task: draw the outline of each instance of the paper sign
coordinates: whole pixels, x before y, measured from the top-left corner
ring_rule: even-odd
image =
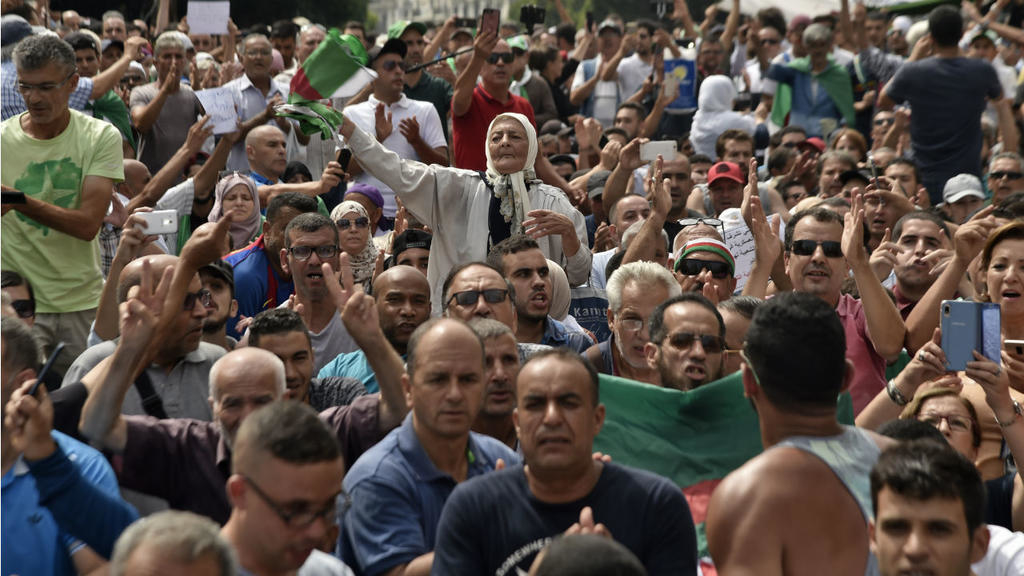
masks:
[[[666,107],[670,109],[684,110],[697,108],[697,98],[696,83],[697,77],[695,61],[681,58],[679,59],[668,59],[664,60],[665,74],[664,83],[678,82],[679,90],[677,98]]]
[[[230,1],[189,1],[187,5],[187,18],[190,34],[226,35],[228,31],[228,21],[230,14]]]
[[[236,122],[238,118],[235,108],[231,90],[225,87],[219,87],[194,92],[207,113],[211,117],[209,123],[213,128],[213,133],[217,135],[237,131]]]
[[[752,266],[755,260],[755,241],[746,223],[741,221],[738,226],[725,230],[724,240],[735,260],[735,275],[737,280],[736,293],[741,292],[749,278]],[[780,216],[772,214],[768,216],[769,224]],[[784,223],[780,223],[780,239],[784,234]]]

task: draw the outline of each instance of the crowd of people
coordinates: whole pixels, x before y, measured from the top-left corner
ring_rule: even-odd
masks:
[[[321,24],[302,17],[240,29],[229,19],[225,35],[196,34],[160,0],[152,22],[111,11],[95,18],[19,0],[2,5],[2,235],[2,574],[436,575],[933,574],[1024,575],[1024,238],[1024,4],[1017,0],[940,5],[918,15],[894,14],[841,0],[838,11],[788,17],[776,7],[743,14],[739,0],[694,18],[685,0],[675,0],[665,17],[627,21],[613,13],[579,22],[556,0],[545,23],[392,22],[380,34],[357,21]],[[761,450],[696,491],[637,465],[628,453],[598,453],[594,439],[649,423],[616,419],[617,402],[601,400],[624,385],[697,401],[709,390],[733,385],[733,404],[755,409]],[[330,138],[278,108],[323,60],[309,57],[340,35],[363,46],[371,74],[357,95],[320,101],[340,113]],[[228,93],[238,115],[233,129],[214,122],[200,101],[211,88]],[[951,322],[952,301],[971,304],[983,327]],[[974,338],[978,349],[954,366],[954,346]],[[678,434],[704,434],[705,422],[678,421]]]

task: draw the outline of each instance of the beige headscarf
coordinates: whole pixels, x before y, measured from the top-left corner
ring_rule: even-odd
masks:
[[[363,284],[364,288],[368,288],[373,279],[378,251],[368,230],[367,243],[358,255],[350,256],[350,263],[354,282]],[[331,212],[331,220],[336,223],[346,214],[354,212],[360,216],[368,218],[368,214],[362,205],[354,201],[344,201],[336,206]]]

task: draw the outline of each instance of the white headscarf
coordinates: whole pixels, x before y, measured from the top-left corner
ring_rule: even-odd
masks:
[[[484,144],[487,161],[486,176],[494,191],[495,197],[501,200],[501,213],[505,221],[511,223],[511,235],[522,233],[522,223],[531,209],[527,186],[534,182],[539,183],[534,168],[538,147],[536,132],[528,118],[519,113],[503,113],[493,119],[487,131],[487,137]],[[529,146],[526,161],[522,170],[511,174],[499,174],[492,161],[489,145],[492,131],[498,122],[506,119],[514,119],[522,125],[526,133]]]
[[[716,159],[715,144],[722,133],[730,129],[738,129],[752,135],[755,127],[755,120],[733,111],[733,102],[737,96],[736,88],[729,77],[721,75],[708,76],[701,84],[698,99],[698,110],[694,117],[690,137],[696,152]]]

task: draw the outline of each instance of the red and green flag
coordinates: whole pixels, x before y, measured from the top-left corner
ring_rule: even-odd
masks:
[[[606,407],[606,418],[602,431],[595,440],[594,450],[611,455],[614,462],[650,471],[672,480],[684,491],[697,527],[698,550],[705,576],[712,573],[704,528],[708,505],[713,490],[723,478],[762,451],[758,417],[743,392],[741,372],[736,373],[688,392],[667,389],[616,377],[600,375],[600,400]],[[838,401],[839,420],[846,424],[853,424],[852,402],[845,392]]]

